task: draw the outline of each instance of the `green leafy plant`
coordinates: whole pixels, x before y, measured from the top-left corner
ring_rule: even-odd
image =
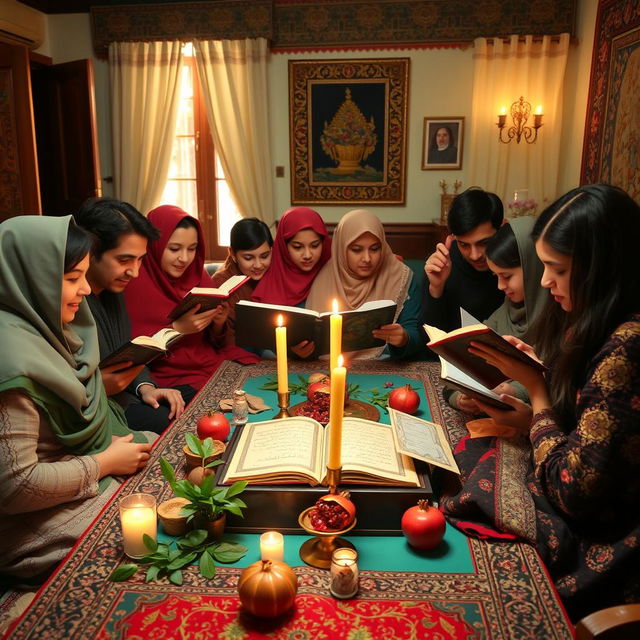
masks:
[[[297,381],[291,378],[289,380],[289,391],[291,395],[300,395],[307,396],[308,381],[303,375],[297,374]],[[278,384],[276,376],[272,376],[259,389],[264,390],[277,391]]]
[[[160,458],[160,464],[163,476],[169,483],[175,495],[190,501],[181,508],[182,515],[187,515],[188,523],[196,517],[209,521],[214,521],[221,517],[226,511],[239,516],[243,516],[241,508],[246,508],[246,504],[238,496],[247,487],[247,481],[239,481],[229,486],[219,487],[215,485],[215,478],[213,473],[205,475],[200,486],[191,482],[187,479],[176,480],[174,469],[166,459]],[[201,457],[203,469],[210,469],[221,464],[222,460],[215,460],[205,464],[206,459],[214,454],[213,440],[209,437],[202,442],[192,434],[186,434],[186,440],[192,451]]]
[[[210,463],[205,464],[205,460],[213,456],[215,452],[215,447],[213,443],[213,439],[209,437],[203,441],[192,433],[186,433],[185,438],[187,445],[192,453],[200,457],[202,461],[201,463],[204,468],[211,468],[223,463],[221,460],[216,460]]]
[[[165,576],[174,584],[181,585],[183,581],[182,571],[186,566],[197,562],[202,576],[208,579],[214,578],[215,572],[215,561],[223,563],[231,563],[235,562],[244,556],[248,550],[245,546],[232,542],[219,542],[213,543],[207,542],[207,531],[196,529],[189,532],[177,541],[169,543],[156,543],[152,538],[145,534],[143,538],[145,545],[150,552],[140,560],[142,565],[148,565],[145,581],[150,582]],[[116,582],[124,581],[132,577],[140,567],[136,564],[125,564],[115,569],[110,575],[109,580]]]

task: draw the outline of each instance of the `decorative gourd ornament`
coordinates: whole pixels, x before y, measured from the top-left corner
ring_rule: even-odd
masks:
[[[296,573],[285,563],[279,561],[263,560],[255,563],[244,569],[239,578],[238,587],[239,598],[244,608],[252,614],[259,617],[276,617],[286,612],[293,606],[298,586]]]

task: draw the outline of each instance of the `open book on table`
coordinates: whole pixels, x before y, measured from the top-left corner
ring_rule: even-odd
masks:
[[[153,336],[139,336],[126,343],[107,356],[100,362],[99,367],[102,368],[124,362],[132,362],[132,366],[148,363],[167,352],[169,346],[176,340],[180,338],[183,334],[171,328],[164,328],[155,333]]]
[[[463,327],[447,333],[437,328],[424,324],[424,328],[431,341],[426,344],[442,358],[490,390],[508,379],[501,371],[478,356],[472,354],[468,351],[471,341],[483,343],[540,371],[548,371],[545,366],[514,346],[506,340],[502,336],[482,323]]]
[[[326,461],[328,457],[329,429],[313,419],[301,416],[263,422],[247,423],[242,429],[238,443],[228,464],[222,483],[229,484],[238,480],[248,480],[249,484],[269,484],[308,483],[313,486],[323,483],[326,473]],[[361,484],[399,486],[421,486],[411,458],[399,452],[394,427],[367,420],[344,417],[343,424],[341,456],[342,462],[342,482],[346,484]]]
[[[275,329],[278,315],[282,314],[284,323],[287,327],[287,343],[289,348],[307,340],[315,342],[314,357],[330,354],[330,311],[321,313],[310,309],[268,304],[243,300],[236,303],[236,345],[262,350],[267,349],[275,351]],[[396,303],[390,300],[379,300],[365,303],[357,309],[339,312],[342,317],[342,353],[384,346],[385,342],[372,336],[372,331],[380,326],[392,323],[395,315]]]
[[[400,453],[459,474],[460,473],[444,430],[442,426],[436,423],[424,420],[415,416],[389,408],[389,416],[395,431]]]
[[[195,287],[191,289],[168,315],[169,320],[173,320],[181,316],[192,308],[197,304],[201,305],[198,313],[212,309],[228,299],[231,294],[245,284],[251,278],[243,275],[236,275],[229,278],[217,288]]]

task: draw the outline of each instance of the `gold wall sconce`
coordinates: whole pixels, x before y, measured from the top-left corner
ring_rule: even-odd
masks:
[[[505,143],[510,143],[514,138],[518,144],[523,136],[527,143],[534,143],[537,138],[538,130],[542,125],[542,107],[538,106],[533,116],[533,126],[525,126],[531,114],[531,104],[522,97],[516,102],[512,103],[510,109],[510,113],[513,124],[506,128],[506,107],[501,107],[501,112],[498,116],[499,138],[500,142]],[[506,132],[506,139],[502,136]]]

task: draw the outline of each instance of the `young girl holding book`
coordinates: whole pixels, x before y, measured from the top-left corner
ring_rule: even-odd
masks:
[[[304,306],[312,284],[320,270],[331,257],[331,242],[324,222],[317,212],[307,207],[296,207],[285,211],[279,222],[274,243],[272,259],[270,267],[255,289],[251,300],[263,303],[290,306]],[[312,342],[304,341],[292,349],[298,357],[306,358],[312,354],[314,346]]]
[[[420,291],[410,269],[396,257],[386,241],[384,228],[377,216],[367,210],[354,210],[342,217],[333,234],[333,256],[320,273],[313,284],[306,304],[307,308],[322,312],[331,310],[333,299],[337,299],[340,310],[356,309],[366,302],[387,299],[393,300],[397,305],[394,322],[374,330],[373,335],[387,343],[389,354],[396,358],[406,358],[416,354],[422,349],[422,339],[418,330],[418,317],[420,309]],[[382,348],[357,352],[355,357],[368,358],[380,355]]]
[[[84,297],[91,292],[86,277],[89,264],[89,253],[92,244],[88,234],[73,223],[70,217],[18,216],[0,224],[0,297],[3,303],[0,312],[0,415],[0,537],[2,541],[0,572],[3,581],[39,584],[66,554],[120,485],[113,476],[130,475],[146,465],[154,434],[130,431],[119,407],[107,400],[98,367],[99,351],[95,323]]]
[[[251,278],[248,282],[231,294],[226,302],[229,308],[227,323],[228,341],[234,341],[235,305],[238,300],[250,300],[257,285],[265,275],[271,263],[273,240],[269,227],[262,221],[257,218],[244,218],[233,225],[230,234],[230,241],[229,254],[224,264],[212,276],[213,286],[218,287],[231,277],[237,275],[244,275]]]
[[[496,276],[498,289],[505,293],[505,301],[484,323],[499,334],[514,336],[524,341],[530,340],[531,329],[535,320],[541,314],[549,293],[540,284],[543,266],[537,255],[531,235],[536,219],[529,215],[511,220],[500,228],[488,241],[485,250],[485,256],[490,270]],[[445,388],[444,396],[453,407],[471,413],[481,412],[473,399],[459,392],[450,392]],[[527,399],[527,392],[520,384],[504,383],[495,391],[515,394],[523,400]]]
[[[125,291],[128,311],[134,335],[151,335],[163,327],[170,326],[168,315],[193,287],[214,287],[211,278],[204,269],[204,239],[199,221],[178,207],[169,205],[163,205],[149,212],[148,219],[160,232],[160,239],[151,244],[141,266],[139,276],[131,282]],[[224,303],[213,309],[200,313],[198,305],[173,322],[173,328],[186,335],[174,343],[166,356],[154,360],[148,365],[155,380],[164,386],[181,389],[186,402],[202,387],[225,359],[246,363],[257,362],[255,356],[229,343],[225,329],[228,313],[228,305]]]
[[[500,397],[517,410],[506,413],[481,405],[495,420],[518,427],[526,439],[465,438],[457,445],[456,458],[465,480],[461,493],[443,500],[443,507],[455,524],[470,534],[498,538],[521,538],[534,544],[542,556],[572,617],[580,617],[595,609],[640,600],[640,514],[640,450],[638,446],[640,417],[640,271],[637,267],[637,248],[640,244],[640,207],[623,191],[607,185],[587,185],[571,191],[543,212],[532,230],[537,252],[545,267],[541,283],[552,295],[535,328],[535,345],[552,371],[548,379],[532,368],[476,342],[471,350],[511,378],[520,381],[528,390],[531,406],[505,395]],[[533,349],[514,337],[512,343],[533,355]]]

